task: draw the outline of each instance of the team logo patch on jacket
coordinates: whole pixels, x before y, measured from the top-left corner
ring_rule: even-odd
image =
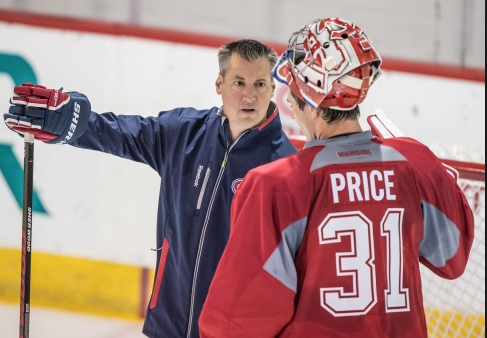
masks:
[[[237,178],[239,179],[235,179],[232,183],[231,187],[234,194],[236,193],[236,191],[240,185],[243,179],[241,178]]]

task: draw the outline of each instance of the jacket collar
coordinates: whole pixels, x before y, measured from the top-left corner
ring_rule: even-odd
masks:
[[[246,130],[239,138],[237,144],[247,144],[253,141],[258,138],[265,137],[270,133],[274,133],[282,129],[282,127],[279,115],[279,111],[277,105],[272,101],[270,101],[267,112],[266,116],[267,116],[266,120],[258,127]],[[221,125],[224,131],[224,135],[229,135],[229,127],[228,123],[224,123],[229,119],[223,115],[223,106],[217,110],[217,116],[221,116]]]

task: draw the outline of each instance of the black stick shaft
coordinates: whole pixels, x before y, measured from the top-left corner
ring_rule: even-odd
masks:
[[[22,241],[21,284],[20,319],[20,338],[29,338],[30,307],[30,290],[31,268],[31,256],[32,234],[32,207],[33,185],[34,144],[34,139],[33,135],[28,133],[24,135],[24,167],[23,190],[23,208],[22,231]]]

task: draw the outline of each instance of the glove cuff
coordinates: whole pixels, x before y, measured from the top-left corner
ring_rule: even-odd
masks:
[[[70,101],[66,108],[66,113],[70,115],[68,122],[64,128],[64,131],[57,137],[49,141],[45,141],[45,143],[54,144],[68,144],[73,142],[82,135],[85,130],[86,130],[91,112],[91,104],[85,95],[77,92],[67,92],[70,96]]]

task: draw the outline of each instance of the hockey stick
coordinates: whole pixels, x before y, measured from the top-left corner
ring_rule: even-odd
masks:
[[[24,167],[23,190],[23,208],[22,231],[22,250],[21,273],[21,289],[20,312],[20,338],[29,338],[30,305],[30,290],[31,268],[31,256],[32,234],[32,208],[33,186],[33,171],[34,149],[34,135],[27,132],[24,136]]]
[[[375,114],[367,117],[367,121],[371,128],[372,135],[382,138],[401,137],[405,135],[392,121],[386,114],[379,110],[375,110]],[[442,163],[448,173],[458,182],[459,176],[459,172],[454,168],[444,163]]]
[[[380,110],[376,109],[374,115],[367,116],[367,121],[371,128],[372,134],[381,138],[400,137],[405,135],[390,119],[387,115]]]

